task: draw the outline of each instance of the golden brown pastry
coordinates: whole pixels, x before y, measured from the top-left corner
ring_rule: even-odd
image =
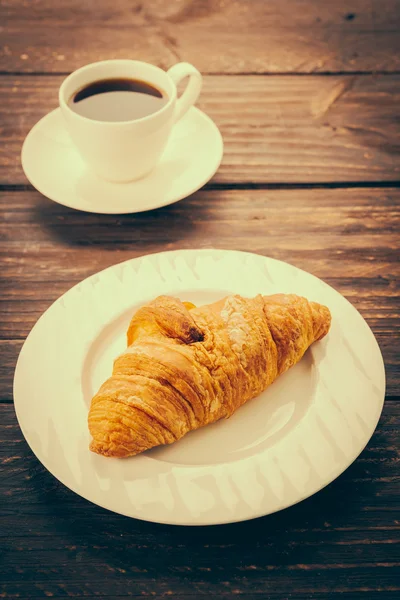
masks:
[[[328,308],[298,296],[280,294],[249,299],[238,296],[231,296],[215,303],[197,308],[172,297],[162,296],[138,310],[131,320],[127,334],[128,347],[124,353],[115,360],[112,376],[103,384],[92,400],[88,419],[90,432],[93,438],[89,449],[105,456],[123,457],[132,456],[158,445],[171,443],[178,440],[188,432],[230,415],[245,402],[259,394],[281,374],[298,362],[311,344],[326,335],[330,326],[331,317]]]

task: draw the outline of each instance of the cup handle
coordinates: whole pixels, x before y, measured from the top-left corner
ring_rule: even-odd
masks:
[[[202,76],[198,70],[192,65],[189,63],[183,62],[177,64],[170,68],[167,72],[177,87],[184,77],[189,77],[188,83],[182,95],[177,100],[175,116],[174,118],[175,122],[182,118],[188,110],[196,101],[200,93],[202,86]]]

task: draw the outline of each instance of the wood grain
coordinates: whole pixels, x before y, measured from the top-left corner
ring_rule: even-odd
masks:
[[[376,181],[398,181],[400,177],[400,123],[398,117],[398,107],[400,103],[400,76],[318,76],[260,77],[252,76],[206,76],[199,106],[214,119],[221,131],[225,146],[223,162],[212,182],[218,183],[311,183]],[[31,127],[50,110],[57,107],[57,91],[63,77],[1,76],[0,81],[0,120],[3,143],[0,147],[0,184],[27,184],[20,162],[20,153],[23,141]]]
[[[400,13],[398,0],[361,0],[326,2],[315,0],[257,0],[245,1],[195,0],[147,1],[107,0],[73,0],[68,2],[4,0],[1,5],[0,20],[3,24],[0,70],[10,72],[51,72],[70,71],[87,63],[108,58],[136,58],[167,67],[180,60],[191,61],[204,73],[284,72],[391,71],[400,69],[400,39],[398,33]]]
[[[11,401],[13,369],[8,368],[15,363],[21,344],[38,318],[56,298],[87,276],[118,262],[144,254],[167,250],[210,247],[250,251],[289,262],[327,281],[352,302],[371,326],[382,349],[387,371],[387,393],[398,397],[400,382],[399,344],[393,342],[399,338],[399,291],[400,269],[399,261],[400,189],[323,189],[318,190],[212,190],[199,192],[183,202],[155,211],[133,215],[100,215],[81,213],[52,203],[35,192],[3,192],[0,196],[0,214],[1,310],[0,339],[5,340],[3,350],[8,361],[0,373],[3,388],[2,401]]]
[[[5,597],[19,596],[33,598],[76,596],[111,597],[177,597],[181,599],[202,597],[285,598],[359,598],[394,598],[397,590],[400,559],[400,507],[398,491],[400,404],[387,401],[377,430],[362,455],[341,477],[315,496],[285,511],[251,522],[220,527],[186,528],[155,525],[123,517],[91,504],[64,487],[41,466],[24,441],[11,406],[0,405],[0,460],[2,469],[0,529],[1,564],[0,569],[0,589]]]
[[[120,600],[135,598],[194,600],[201,598],[259,600],[396,600],[400,595],[400,503],[399,499],[400,357],[400,247],[400,122],[400,0],[267,0],[112,0],[4,0],[0,1],[0,431],[0,599],[74,598]],[[245,250],[285,260],[324,279],[351,301],[371,326],[384,356],[387,379],[387,397],[379,426],[363,453],[343,475],[315,496],[287,510],[255,521],[220,527],[192,528],[160,526],[122,517],[87,502],[63,486],[37,461],[21,434],[11,402],[14,366],[27,333],[51,303],[78,281],[112,264],[154,251],[209,247]],[[173,206],[139,215],[110,216],[86,214],[55,205],[28,186],[20,164],[20,148],[30,128],[57,104],[57,90],[66,73],[89,62],[111,58],[137,58],[167,68],[181,60],[193,62],[206,76],[199,106],[213,118],[222,132],[225,145],[224,161],[208,188]],[[275,186],[320,186],[316,189],[261,189]]]

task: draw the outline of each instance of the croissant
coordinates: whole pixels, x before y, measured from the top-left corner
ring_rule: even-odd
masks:
[[[325,336],[330,328],[331,316],[328,308],[299,296],[280,294],[249,299],[236,295],[225,298],[213,304],[200,307],[168,296],[161,296],[137,311],[131,320],[127,334],[128,348],[115,360],[112,375],[100,388],[92,400],[88,418],[89,429],[93,439],[90,445],[92,451],[106,456],[121,457],[132,456],[159,445],[175,442],[190,431],[229,416],[243,404],[263,391],[281,374],[298,362],[311,344]]]

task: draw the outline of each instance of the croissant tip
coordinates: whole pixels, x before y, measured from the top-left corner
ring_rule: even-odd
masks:
[[[125,447],[121,446],[112,446],[93,440],[89,445],[89,450],[94,453],[105,457],[124,458],[128,457],[133,456],[139,452],[129,452]]]
[[[98,444],[94,441],[92,441],[89,445],[89,450],[94,453],[98,454],[102,454],[101,449]]]
[[[89,444],[89,447],[90,451],[96,454],[102,455],[105,456],[111,456],[113,455],[111,450],[108,445],[103,444],[105,443],[100,443],[94,440]]]
[[[327,335],[330,329],[332,318],[331,313],[328,307],[319,303],[311,302],[311,304],[314,313],[315,341],[319,341]]]

